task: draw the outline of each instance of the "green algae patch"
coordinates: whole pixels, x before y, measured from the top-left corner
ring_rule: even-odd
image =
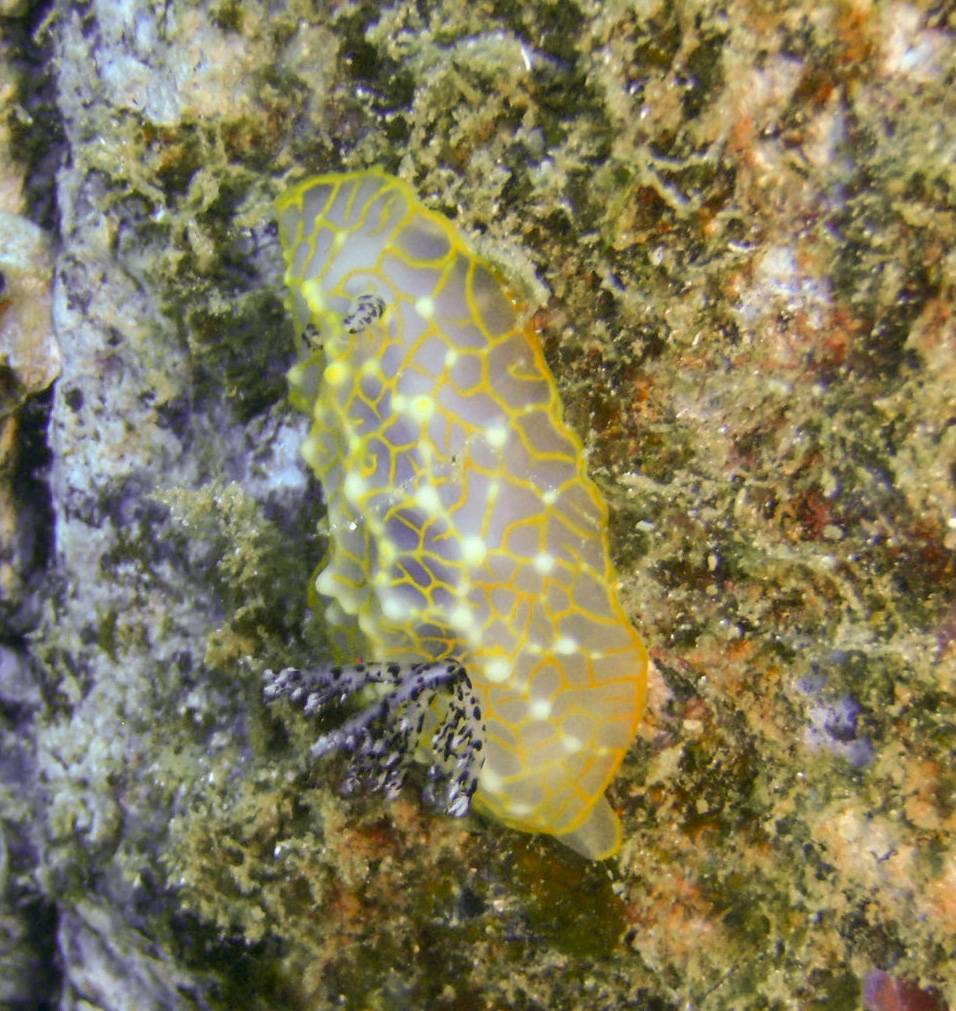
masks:
[[[101,616],[98,627],[96,641],[100,649],[107,654],[111,661],[116,662],[118,649],[117,636],[118,621],[119,617],[117,611],[111,609]]]
[[[305,785],[300,774],[293,780],[282,771],[284,760],[274,770],[257,772],[236,791],[199,790],[187,815],[174,821],[164,863],[186,909],[222,934],[274,953],[275,985],[291,995],[290,1007],[313,1007],[330,982],[351,1006],[373,1006],[394,988],[395,966],[410,964],[427,945],[435,974],[424,971],[410,984],[414,1002],[430,1007],[451,979],[466,988],[469,966],[458,939],[479,940],[472,900],[465,901],[454,868],[462,855],[460,830],[432,832],[412,802],[398,801],[386,813],[370,804],[346,809],[320,784]],[[395,924],[386,938],[377,938],[383,922]],[[450,943],[435,946],[439,935]]]
[[[513,845],[513,886],[524,903],[530,943],[542,943],[562,953],[579,965],[582,976],[590,961],[610,958],[620,944],[626,929],[625,906],[614,890],[613,874],[606,866],[587,864],[579,858],[556,851],[554,845],[519,838]]]
[[[304,569],[301,554],[286,551],[286,536],[262,515],[261,506],[237,484],[214,482],[199,490],[171,489],[156,494],[157,501],[169,507],[186,551],[194,553],[196,575],[203,571],[228,619],[208,636],[203,662],[216,671],[233,667],[254,652],[283,654],[301,608],[304,595],[301,586]],[[283,604],[283,587],[287,596]]]

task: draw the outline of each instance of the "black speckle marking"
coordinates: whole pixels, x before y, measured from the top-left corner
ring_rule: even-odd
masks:
[[[307,714],[314,714],[330,703],[344,703],[370,685],[384,685],[388,690],[334,730],[318,738],[310,750],[315,758],[334,751],[344,751],[352,757],[341,790],[346,795],[360,788],[382,791],[389,800],[398,794],[428,726],[431,731],[429,746],[436,760],[428,767],[425,799],[456,817],[467,813],[483,761],[484,726],[481,720],[481,709],[464,668],[458,662],[444,663],[327,665],[301,670],[293,668],[264,672],[264,699],[268,704],[283,696],[302,706]],[[443,708],[439,702],[443,695],[449,700]]]
[[[343,319],[344,328],[351,334],[361,333],[382,317],[385,310],[385,302],[381,297],[368,293],[363,293],[357,297],[350,309]]]

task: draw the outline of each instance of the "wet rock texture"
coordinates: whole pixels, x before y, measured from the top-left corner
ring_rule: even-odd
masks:
[[[44,593],[5,630],[0,666],[1,1002],[74,1008],[935,1008],[956,1005],[953,708],[956,655],[956,322],[956,26],[943,8],[915,4],[495,3],[92,3],[0,6],[13,88],[4,88],[2,193],[23,192],[9,212],[41,223],[53,242],[52,318],[63,370],[25,445],[49,460],[13,513],[39,515],[45,550],[28,555]],[[341,769],[308,762],[315,727],[291,712],[265,713],[258,693],[261,669],[305,665],[323,651],[322,622],[308,611],[305,584],[320,555],[321,494],[296,457],[304,423],[286,406],[284,372],[293,358],[269,207],[282,187],[307,173],[377,164],[404,176],[530,292],[547,356],[611,510],[621,589],[656,661],[650,712],[611,794],[627,836],[619,860],[600,867],[476,817],[454,822],[422,808],[412,787],[396,802],[336,796]]]

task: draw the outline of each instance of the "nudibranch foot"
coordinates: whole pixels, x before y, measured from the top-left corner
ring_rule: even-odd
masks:
[[[374,691],[376,697],[339,727],[317,738],[310,751],[314,759],[339,750],[352,757],[340,791],[347,795],[360,788],[381,791],[388,800],[398,795],[416,755],[425,749],[431,758],[424,795],[429,802],[458,818],[468,812],[483,761],[484,727],[480,706],[464,667],[454,660],[440,662],[337,665],[328,664],[305,669],[291,668],[264,672],[264,699],[269,704],[284,696],[301,707],[307,715],[314,715],[330,705],[346,703],[367,689]]]

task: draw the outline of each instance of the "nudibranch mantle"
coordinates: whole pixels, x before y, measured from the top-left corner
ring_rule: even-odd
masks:
[[[292,401],[313,419],[301,452],[323,484],[330,548],[314,579],[315,598],[324,604],[343,659],[418,663],[451,657],[467,671],[485,723],[484,756],[474,799],[477,807],[515,829],[551,834],[590,858],[605,858],[620,846],[620,823],[603,795],[635,733],[646,695],[647,653],[618,601],[608,547],[606,506],[587,473],[580,441],[564,422],[557,389],[526,311],[499,272],[476,256],[450,220],[424,207],[406,182],[377,170],[312,177],[287,190],[276,203],[288,298],[303,357],[289,372]]]

